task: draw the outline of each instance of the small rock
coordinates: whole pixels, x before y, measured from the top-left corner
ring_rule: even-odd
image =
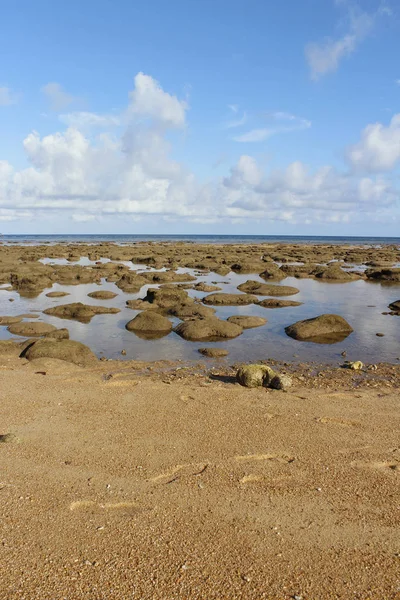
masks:
[[[290,376],[277,374],[271,379],[269,386],[270,387],[277,390],[287,391],[292,384],[292,380]]]
[[[384,337],[385,334],[380,332],[379,332],[375,334],[377,335],[375,336],[380,337]]]
[[[342,366],[343,368],[347,368],[353,370],[361,370],[364,366],[362,362],[360,361],[346,361]]]
[[[268,386],[271,380],[275,377],[276,373],[269,367],[265,365],[257,364],[253,364],[240,367],[236,374],[236,379],[242,386],[251,388],[255,387],[259,387],[264,385]]]
[[[126,356],[127,353],[125,349],[121,350],[121,355]]]

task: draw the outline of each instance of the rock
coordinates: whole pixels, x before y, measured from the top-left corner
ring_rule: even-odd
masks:
[[[58,340],[65,339],[69,339],[69,330],[65,328],[60,328],[62,329],[58,329],[51,331],[43,336],[45,338],[57,339]]]
[[[268,298],[258,302],[258,306],[259,305],[265,308],[269,308],[271,309],[275,308],[290,307],[294,307],[302,305],[303,303],[301,302],[286,300],[272,298]]]
[[[236,374],[236,379],[242,386],[251,388],[263,386],[268,386],[276,375],[275,371],[271,368],[265,365],[257,364],[249,364],[251,365],[246,365],[239,368]]]
[[[239,263],[234,263],[231,267],[232,271],[243,274],[255,273],[259,273],[261,271],[265,268],[265,263],[259,259],[254,261],[246,261]]]
[[[144,301],[152,304],[155,303],[161,308],[168,308],[185,303],[188,299],[188,293],[184,290],[175,286],[171,287],[155,288],[148,288]]]
[[[239,336],[243,330],[241,326],[213,317],[208,317],[203,319],[198,319],[188,320],[178,325],[174,331],[186,340],[195,341],[207,340],[216,341],[222,339],[230,339]]]
[[[13,334],[25,337],[39,337],[52,332],[58,329],[53,325],[47,323],[39,322],[20,322],[12,324],[8,327],[8,331]]]
[[[246,305],[259,302],[256,296],[247,294],[239,294],[219,293],[215,293],[204,297],[202,301],[206,304],[217,305]]]
[[[392,302],[390,305],[389,303],[389,308],[396,313],[400,313],[400,300],[396,300],[398,301]]]
[[[384,337],[385,334],[380,332],[379,332],[375,334],[377,335],[375,336],[380,337]]]
[[[121,354],[122,356],[126,356],[127,354],[126,350],[124,348],[122,351],[121,349]]]
[[[20,441],[18,437],[14,434],[12,433],[9,433],[5,434],[0,434],[0,443],[19,443]]]
[[[391,282],[400,282],[400,268],[385,268],[381,269],[367,269],[365,272],[366,277],[369,279]]]
[[[47,358],[55,358],[76,364],[80,366],[90,366],[96,362],[97,358],[89,348],[79,342],[68,340],[62,340],[42,339],[32,343],[25,348],[20,356],[30,360],[46,357]]]
[[[131,272],[124,273],[120,279],[116,281],[116,285],[123,291],[127,293],[138,293],[141,289],[147,282],[143,277],[135,272]],[[110,277],[106,279],[110,282]]]
[[[205,347],[207,348],[202,348],[198,349],[198,352],[204,356],[211,358],[226,357],[229,353],[226,349],[220,348],[213,348]]]
[[[159,309],[159,307],[156,303],[152,303],[152,304],[144,300],[140,299],[133,299],[131,300],[127,300],[126,302],[126,306],[131,309],[134,310],[138,310],[142,311],[147,310],[155,310]]]
[[[88,294],[88,298],[89,297],[96,299],[111,299],[115,298],[118,294],[115,293],[107,290],[98,290],[100,291],[95,291]]]
[[[158,284],[168,282],[187,282],[196,280],[196,278],[188,273],[182,273],[178,274],[172,270],[168,270],[164,271],[156,272],[153,271],[140,274],[146,281],[148,283],[154,283]]]
[[[211,285],[204,282],[199,282],[193,286],[193,289],[197,291],[210,293],[208,292],[212,292],[219,291],[223,288],[215,285]]]
[[[271,380],[269,386],[270,387],[277,390],[287,391],[292,385],[292,380],[289,376],[281,374],[276,374]]]
[[[244,292],[258,295],[273,296],[286,296],[293,295],[299,293],[299,291],[297,288],[290,286],[277,285],[261,283],[257,281],[249,280],[248,281],[238,286],[239,290]]]
[[[314,342],[319,343],[335,343],[339,341],[343,341],[353,330],[352,328],[343,317],[333,314],[325,314],[305,320],[299,321],[285,328],[285,331],[287,335],[297,340]]]
[[[355,280],[360,278],[360,276],[353,273],[345,272],[340,266],[338,262],[332,263],[327,266],[322,266],[318,267],[310,273],[319,279],[337,281],[348,281]]]
[[[23,318],[22,316],[1,316],[0,319],[0,326],[10,325],[13,324],[21,322]]]
[[[362,362],[360,361],[345,361],[345,362],[342,366],[343,368],[347,368],[353,370],[359,370],[363,369],[364,366]]]
[[[267,265],[263,272],[260,273],[260,277],[261,277],[266,280],[272,280],[279,281],[287,277],[287,274],[282,271],[280,267],[279,267],[274,263],[267,263]]]
[[[61,291],[54,291],[46,294],[47,297],[54,298],[62,297],[70,295],[69,293]]]
[[[259,327],[267,323],[267,319],[261,317],[255,316],[247,316],[235,315],[228,318],[227,321],[239,325],[244,329],[254,328]]]
[[[0,356],[13,356],[11,355],[19,356],[19,355],[21,351],[21,344],[18,342],[13,341],[15,340],[0,340]]]
[[[43,311],[45,314],[55,316],[61,318],[80,321],[80,322],[87,323],[92,319],[92,317],[98,314],[116,314],[120,312],[120,309],[116,308],[111,308],[99,306],[91,306],[78,302],[69,304],[54,306]]]
[[[145,311],[140,313],[130,321],[125,326],[128,331],[148,333],[152,334],[154,333],[166,335],[172,331],[172,323],[164,316],[154,311]]]
[[[180,304],[170,307],[167,311],[168,314],[175,316],[182,320],[203,318],[212,317],[216,311],[212,307],[206,306],[196,302],[189,302],[191,303]]]

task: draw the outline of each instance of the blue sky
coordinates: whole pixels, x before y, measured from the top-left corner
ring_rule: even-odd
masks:
[[[260,0],[199,0],[93,1],[58,3],[41,0],[15,0],[0,9],[0,228],[3,233],[184,233],[400,235],[400,65],[400,8],[394,0],[286,0],[279,2]]]

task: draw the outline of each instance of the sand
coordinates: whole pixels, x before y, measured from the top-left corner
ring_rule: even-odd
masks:
[[[400,466],[398,378],[387,387],[364,381],[352,387],[358,374],[340,372],[340,379],[315,377],[296,379],[290,392],[242,388],[228,375],[209,377],[205,371],[136,363],[101,362],[87,370],[56,360],[27,361],[10,356],[0,361],[1,435],[13,434],[0,443],[1,544],[0,549],[0,598],[36,600],[219,599],[255,599],[282,600],[296,597],[305,600],[351,599],[390,600],[399,598],[399,478]]]

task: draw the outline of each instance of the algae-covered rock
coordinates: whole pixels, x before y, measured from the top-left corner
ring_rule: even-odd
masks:
[[[251,388],[265,386],[267,387],[276,375],[275,371],[270,366],[259,364],[251,364],[249,365],[245,365],[239,368],[236,374],[236,379],[242,386]]]
[[[294,339],[302,341],[310,341],[318,343],[334,343],[344,340],[354,330],[343,317],[335,314],[324,314],[319,316],[305,320],[299,321],[285,328],[286,334]]]
[[[47,358],[55,358],[76,364],[80,366],[89,366],[95,363],[97,359],[93,352],[88,347],[81,343],[76,341],[66,340],[40,339],[27,346],[20,355],[29,360],[46,357]]]
[[[207,347],[205,348],[199,348],[198,351],[201,354],[209,358],[218,358],[227,356],[229,354],[228,350],[221,348],[215,347],[217,348]]]
[[[228,318],[227,321],[239,325],[245,329],[254,328],[262,326],[267,323],[267,319],[261,317],[255,316],[249,316],[233,315]]]
[[[239,336],[243,331],[242,327],[236,324],[227,322],[216,317],[208,317],[203,319],[194,319],[185,321],[176,327],[174,331],[186,340],[195,341],[207,340],[214,341],[221,339],[230,339]]]
[[[115,314],[120,312],[120,309],[108,307],[87,305],[79,302],[62,305],[54,306],[43,311],[45,314],[54,316],[65,319],[76,320],[85,323],[89,323],[93,316],[99,314]]]

